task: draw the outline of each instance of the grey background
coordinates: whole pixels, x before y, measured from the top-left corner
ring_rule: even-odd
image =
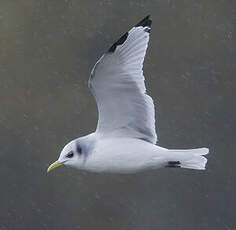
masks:
[[[235,205],[236,201],[235,168],[236,161],[235,142],[236,110],[235,106],[236,48],[235,30],[236,22],[236,2],[232,0],[125,0],[99,0],[95,1],[63,0],[0,0],[0,182],[0,230],[50,229],[54,230],[77,229],[147,230],[151,229],[200,230],[236,230]],[[47,175],[46,170],[50,162],[56,160],[61,149],[68,141],[93,131],[96,127],[97,117],[96,105],[87,87],[87,82],[91,68],[102,53],[107,50],[112,43],[147,14],[152,14],[153,24],[151,38],[144,68],[148,90],[155,101],[159,142],[161,146],[172,148],[210,147],[208,170],[204,172],[174,169],[162,169],[134,175],[102,175],[82,172],[62,167]]]

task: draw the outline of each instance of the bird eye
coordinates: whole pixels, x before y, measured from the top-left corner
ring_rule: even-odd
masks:
[[[69,152],[66,156],[67,158],[71,158],[75,155],[74,154],[73,152]]]

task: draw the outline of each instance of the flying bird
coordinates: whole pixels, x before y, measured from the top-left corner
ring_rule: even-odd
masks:
[[[208,148],[186,149],[169,149],[161,147],[157,145],[157,136],[155,128],[155,114],[153,100],[146,92],[143,71],[143,63],[148,45],[152,21],[148,15],[111,46],[105,54],[100,58],[92,69],[88,84],[97,104],[99,116],[96,131],[88,135],[73,140],[63,148],[57,161],[51,164],[48,168],[48,172],[62,165],[70,166],[79,169],[95,172],[124,173],[133,173],[149,169],[155,169],[165,167],[187,168],[191,169],[204,170],[207,160],[203,155],[209,154]]]

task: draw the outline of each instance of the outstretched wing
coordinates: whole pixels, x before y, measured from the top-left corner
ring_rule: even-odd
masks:
[[[98,61],[93,68],[89,81],[89,86],[96,100],[99,113],[98,123],[96,132],[105,136],[114,136],[139,138],[155,144],[157,140],[157,136],[155,130],[155,114],[153,101],[151,97],[146,94],[146,90],[144,82],[143,69],[143,63],[149,39],[150,31],[150,27],[152,22],[148,16],[147,16],[128,32],[123,35],[117,42],[113,44],[110,48]]]

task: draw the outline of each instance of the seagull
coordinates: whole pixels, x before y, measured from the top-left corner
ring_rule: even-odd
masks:
[[[152,21],[149,15],[142,20],[134,27],[119,38],[97,62],[93,68],[89,80],[88,85],[96,101],[99,115],[96,131],[88,135],[73,140],[66,145],[61,152],[57,161],[53,163],[48,167],[47,172],[48,172],[62,165],[69,166],[81,170],[99,173],[134,173],[146,170],[166,167],[173,168],[184,168],[200,170],[204,170],[208,160],[203,156],[209,153],[209,148],[183,149],[169,149],[161,147],[157,145],[157,136],[155,128],[155,113],[153,100],[146,92],[143,71],[143,63],[148,45]]]

